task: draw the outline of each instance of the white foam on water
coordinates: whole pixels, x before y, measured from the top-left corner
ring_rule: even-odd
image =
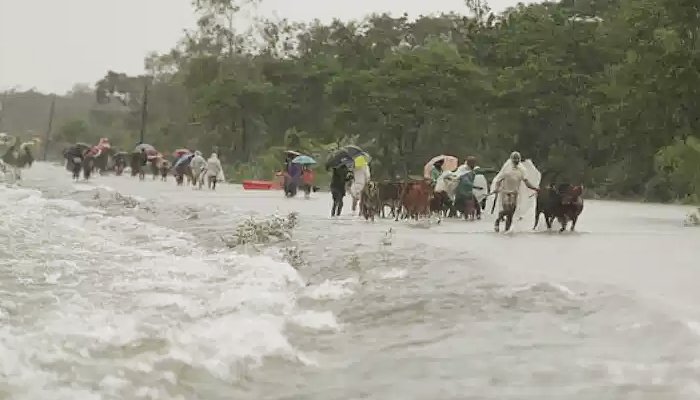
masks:
[[[289,264],[263,256],[248,256],[226,251],[212,251],[197,247],[192,236],[123,216],[109,217],[101,210],[84,206],[74,201],[45,199],[35,190],[0,188],[0,240],[5,244],[0,250],[0,351],[2,355],[0,391],[25,399],[67,399],[138,398],[142,392],[153,398],[179,398],[172,388],[184,365],[218,381],[236,382],[246,369],[261,365],[266,357],[275,356],[304,364],[314,364],[314,360],[295,349],[285,334],[285,326],[290,323],[318,330],[338,330],[339,326],[332,313],[298,310],[296,292],[306,290],[299,274]],[[328,295],[353,292],[330,284],[324,286]]]
[[[82,182],[77,182],[72,185],[72,187],[75,191],[82,192],[91,191],[96,189],[95,185],[88,184],[88,183],[84,181]]]
[[[309,286],[304,293],[304,296],[315,300],[337,300],[352,295],[355,291],[349,287],[358,284],[357,279],[348,278],[343,280],[327,280],[317,285]]]
[[[306,328],[310,328],[315,330],[338,331],[342,328],[331,311],[327,311],[321,312],[306,310],[292,316],[291,322],[296,325]]]
[[[381,273],[380,276],[383,279],[401,279],[406,277],[407,275],[407,270],[405,269],[393,268],[392,269],[386,272]]]

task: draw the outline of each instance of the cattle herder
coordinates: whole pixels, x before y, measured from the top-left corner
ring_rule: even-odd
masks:
[[[539,188],[531,184],[526,177],[526,171],[524,167],[521,163],[521,154],[516,151],[511,153],[510,160],[511,162],[501,174],[496,184],[496,188],[495,192],[501,196],[501,210],[495,222],[494,229],[498,233],[500,229],[500,222],[504,217],[506,220],[506,231],[510,230],[514,214],[517,206],[518,198],[518,192],[522,181],[529,189],[539,192]]]
[[[340,216],[343,208],[343,199],[346,193],[348,183],[352,182],[354,177],[351,170],[345,165],[341,165],[333,168],[330,186],[333,201],[332,206],[331,217]]]

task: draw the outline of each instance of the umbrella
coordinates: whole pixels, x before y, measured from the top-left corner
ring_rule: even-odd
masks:
[[[370,163],[372,159],[370,155],[365,151],[358,146],[354,145],[347,145],[340,149],[353,158],[354,162],[354,168],[361,168],[366,166]]]
[[[72,155],[81,155],[87,150],[91,148],[92,146],[85,143],[79,142],[72,146],[68,149],[68,153]]]
[[[456,157],[447,155],[440,155],[432,158],[424,167],[424,178],[431,178],[431,173],[433,166],[433,164],[439,161],[443,160],[442,171],[452,171],[456,169],[458,165],[458,160]]]
[[[360,168],[368,165],[372,158],[369,154],[356,145],[348,145],[339,149],[331,156],[326,164],[326,169],[335,168],[341,165],[345,165],[351,168]]]
[[[358,156],[364,155],[365,156],[369,156],[369,154],[359,147],[355,145],[347,145],[340,148],[340,151],[344,151],[349,155],[354,158]]]
[[[292,150],[286,150],[283,152],[287,155],[291,155],[296,156],[302,155],[302,154],[296,151]]]
[[[102,152],[102,148],[98,146],[93,146],[89,149],[88,153],[94,157],[98,157],[100,156]]]
[[[110,144],[109,138],[100,138],[100,139],[97,146],[98,146],[104,149],[111,149],[111,142]]]
[[[304,165],[310,165],[318,163],[311,157],[306,155],[299,155],[292,160],[292,163]]]
[[[333,168],[337,168],[344,165],[350,168],[354,167],[354,162],[353,158],[343,151],[338,151],[331,156],[325,164],[326,170]]]
[[[194,154],[190,153],[182,156],[178,158],[174,165],[174,167],[185,166],[189,165],[193,158],[194,158]]]
[[[173,152],[173,158],[174,156],[177,160],[178,159],[183,156],[183,155],[192,153],[192,151],[188,149],[184,148],[180,149],[178,149]]]
[[[147,151],[145,152],[156,151],[154,147],[154,146],[148,144],[142,144],[144,143],[137,145],[134,150],[134,152],[140,152],[143,150]]]

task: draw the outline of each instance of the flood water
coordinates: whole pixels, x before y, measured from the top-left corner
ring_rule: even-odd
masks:
[[[23,173],[22,187],[0,189],[0,399],[281,399],[337,400],[354,399],[444,400],[451,399],[700,399],[700,229],[681,226],[688,207],[587,201],[576,233],[531,232],[529,220],[520,222],[512,234],[494,234],[490,215],[480,222],[447,221],[437,224],[380,221],[369,223],[349,215],[331,221],[329,193],[316,193],[312,199],[284,199],[280,192],[247,192],[234,185],[222,185],[215,193],[178,187],[172,182],[139,181],[129,177],[99,176],[86,183],[73,183],[64,168],[39,163]],[[250,215],[262,218],[296,210],[299,222],[290,241],[231,249],[222,240]]]

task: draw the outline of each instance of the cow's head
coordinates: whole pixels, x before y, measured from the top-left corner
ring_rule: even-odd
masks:
[[[565,185],[560,185],[559,192],[561,196],[561,203],[564,205],[569,205],[577,202],[582,195],[583,191],[583,185],[572,185],[569,184]]]

